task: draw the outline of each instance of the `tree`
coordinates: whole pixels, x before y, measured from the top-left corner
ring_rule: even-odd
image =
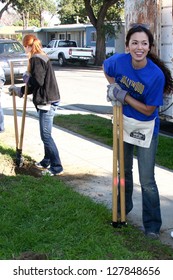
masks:
[[[1,0],[0,3],[4,4],[5,5],[1,8],[0,13],[0,18],[1,18],[3,13],[6,11],[8,11],[9,6],[10,7],[14,7],[19,4],[26,1],[22,0]]]
[[[113,14],[112,13],[108,15],[107,13],[110,8],[114,5],[116,4],[117,8],[118,8],[122,9],[123,1],[113,0],[103,0],[101,5],[97,13],[97,16],[95,15],[94,10],[91,5],[92,3],[92,0],[84,0],[86,10],[91,22],[95,28],[97,33],[96,46],[96,57],[95,64],[98,65],[102,65],[103,61],[105,58],[105,50],[106,46],[105,46],[106,26],[108,27],[106,28],[110,28],[110,22]],[[96,1],[93,1],[93,4],[99,5],[100,1],[98,0],[94,0]],[[120,22],[120,15],[118,19]],[[118,18],[118,14],[116,14],[117,16]],[[105,20],[107,19],[108,21]]]
[[[74,1],[76,0],[60,0],[58,6],[59,8],[58,13],[60,17],[61,23],[62,24],[72,24],[77,22],[82,23],[88,22],[87,21],[87,15],[84,3],[84,1],[82,0]]]
[[[30,18],[33,18],[39,20],[40,24],[40,26],[43,26],[44,24],[42,16],[43,11],[47,11],[47,9],[50,13],[55,14],[57,11],[57,5],[56,5],[54,0],[48,1],[50,0],[37,0],[37,4],[35,1],[36,0],[3,0],[0,2],[5,3],[5,6],[1,9],[0,14],[1,17],[3,12],[8,10],[9,6],[10,6],[20,14],[23,21],[23,25],[24,29],[28,27],[28,23]]]
[[[28,27],[29,18],[33,19],[37,19],[40,23],[40,27],[44,25],[44,23],[42,15],[43,12],[48,10],[49,11],[52,13],[56,13],[57,8],[54,1],[44,0],[37,0],[37,4],[36,5],[35,0],[18,0],[18,3],[15,3],[14,9],[15,8],[22,16],[24,29]]]
[[[104,59],[106,54],[106,46],[105,42],[106,34],[109,34],[109,36],[116,36],[115,30],[113,26],[117,23],[118,29],[121,24],[121,17],[124,6],[124,0],[81,0],[77,1],[73,0],[61,0],[59,5],[60,11],[59,11],[61,23],[75,23],[78,16],[79,22],[88,22],[87,17],[89,18],[91,23],[95,27],[97,35],[96,40],[96,50],[95,65],[102,65]]]

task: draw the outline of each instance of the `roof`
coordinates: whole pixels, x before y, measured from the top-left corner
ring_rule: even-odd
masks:
[[[20,32],[24,33],[28,33],[28,32],[32,33],[41,32],[47,32],[64,31],[70,30],[79,31],[85,31],[87,27],[91,27],[94,25],[88,24],[65,24],[63,25],[56,25],[53,27],[45,27],[41,28],[33,27],[28,29],[20,30]]]

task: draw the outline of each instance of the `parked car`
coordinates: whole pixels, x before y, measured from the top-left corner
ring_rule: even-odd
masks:
[[[43,48],[43,51],[47,54],[51,61],[52,60],[56,60],[59,62],[59,66],[63,66],[68,62],[74,63],[79,62],[83,65],[87,65],[90,59],[93,59],[93,49],[91,48],[87,48],[79,47],[77,46],[77,42],[72,40],[59,40],[53,39],[55,40],[50,41],[47,47]]]
[[[6,80],[10,80],[11,76],[10,63],[10,61],[14,62],[13,67],[14,77],[17,78],[21,78],[23,74],[27,69],[27,56],[23,47],[18,41],[11,39],[0,39],[0,64],[4,70],[5,72],[5,74]]]

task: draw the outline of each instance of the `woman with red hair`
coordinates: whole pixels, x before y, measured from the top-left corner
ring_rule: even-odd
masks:
[[[57,147],[53,139],[51,134],[52,132],[53,120],[55,113],[60,101],[60,95],[59,90],[56,79],[55,74],[50,61],[46,54],[42,51],[42,45],[39,39],[35,35],[29,34],[23,38],[23,44],[25,51],[28,56],[28,71],[24,74],[23,79],[27,86],[28,90],[28,94],[33,94],[33,102],[35,106],[38,113],[39,119],[40,133],[44,146],[44,156],[42,160],[36,164],[37,168],[41,169],[43,175],[48,174],[51,176],[55,175],[59,175],[62,173],[63,169]],[[22,97],[24,96],[25,86],[17,87],[14,85],[9,88],[10,92],[14,91],[17,96]]]

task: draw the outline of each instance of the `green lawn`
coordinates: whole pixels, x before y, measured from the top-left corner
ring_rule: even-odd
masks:
[[[112,125],[113,127],[112,122],[111,120],[94,115],[90,114],[89,115],[75,114],[73,114],[68,115],[59,115],[55,117],[54,122],[57,125],[61,126],[84,136],[98,141],[102,143],[112,147],[113,140]],[[173,138],[168,137],[164,136],[159,136],[159,141],[158,150],[156,158],[156,163],[159,165],[167,168],[173,170]]]
[[[32,252],[46,255],[48,259],[73,260],[107,260],[111,259],[126,260],[130,260],[173,259],[173,250],[159,241],[152,241],[144,237],[139,230],[130,225],[119,229],[114,228],[110,225],[112,213],[104,205],[94,203],[91,199],[76,192],[71,188],[59,179],[50,177],[44,177],[36,178],[32,176],[27,176],[19,175],[17,176],[2,176],[0,182],[0,199],[1,197],[0,210],[1,215],[0,224],[1,231],[0,238],[0,259],[9,259],[18,258],[23,252]]]

